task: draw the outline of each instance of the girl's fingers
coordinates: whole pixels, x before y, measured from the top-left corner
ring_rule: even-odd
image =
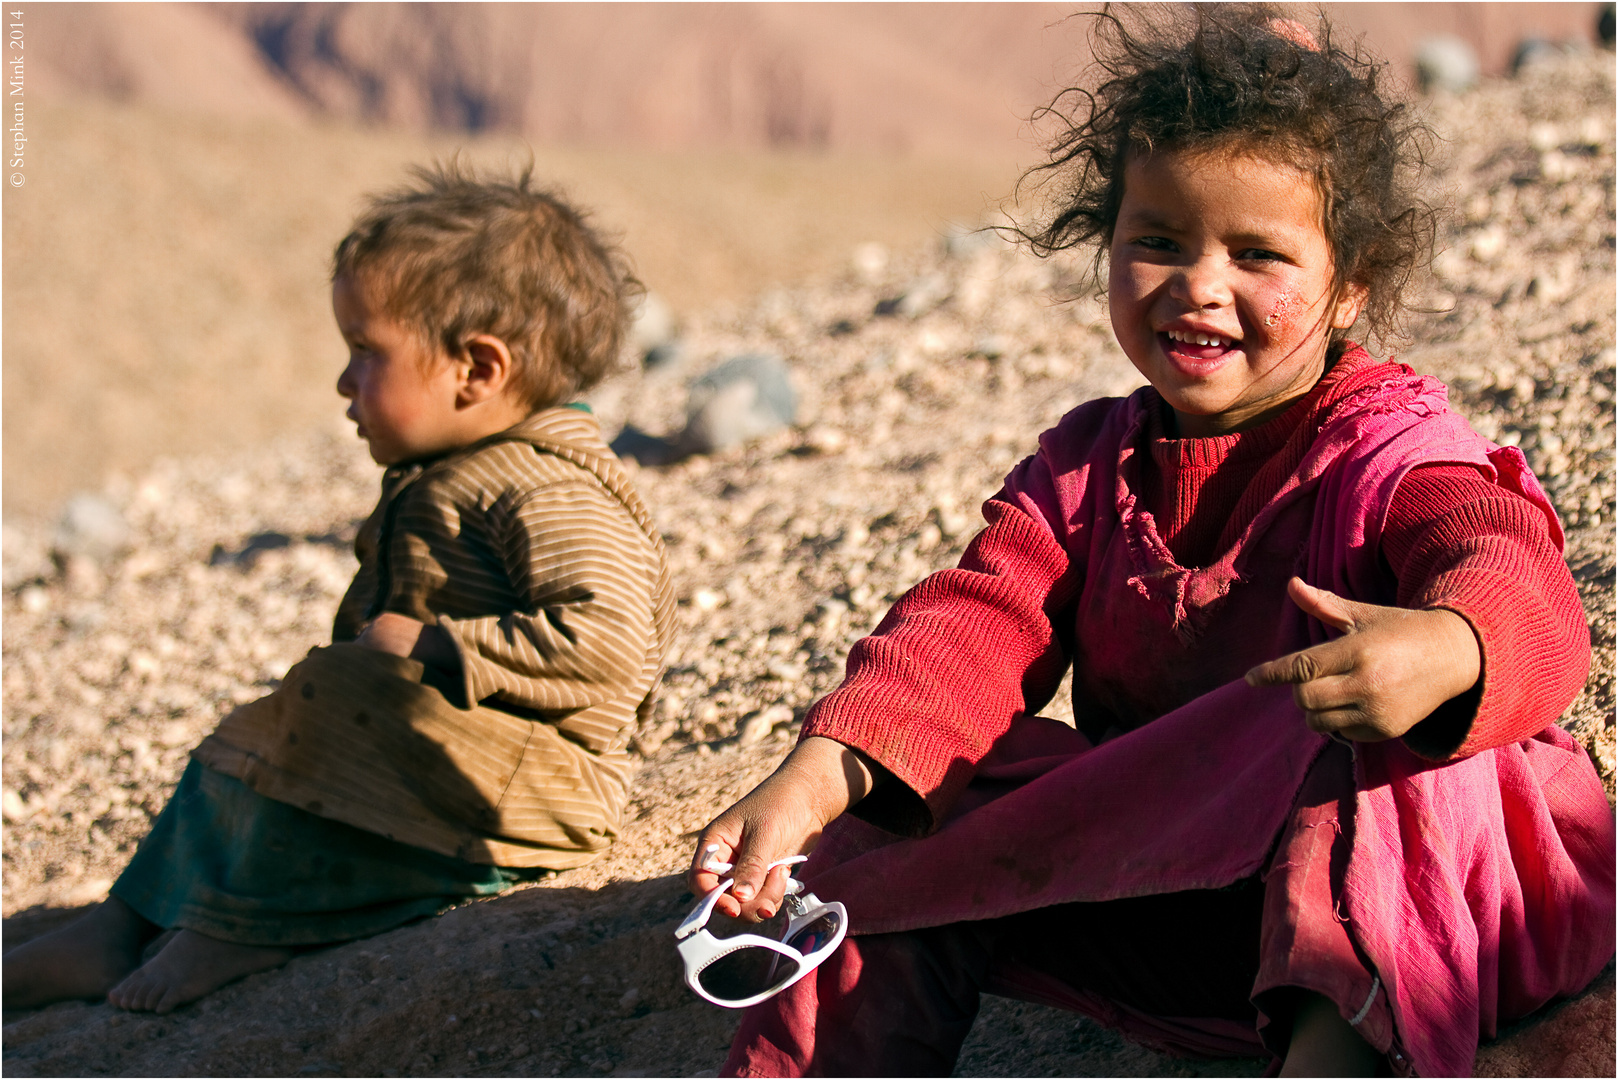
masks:
[[[1248,671],[1245,677],[1246,682],[1253,687],[1304,683],[1350,672],[1354,666],[1354,646],[1343,638],[1307,649],[1302,650],[1256,666]]]
[[[739,914],[758,920],[770,917],[781,905],[790,872],[787,867],[776,867],[766,872],[765,868],[770,860],[760,856],[746,855],[738,864],[735,874],[735,884],[729,892],[739,903]]]
[[[1366,707],[1364,689],[1357,679],[1348,675],[1333,675],[1294,684],[1292,688],[1292,696],[1298,707],[1308,713],[1335,713],[1354,712],[1364,716]]]
[[[1389,740],[1393,735],[1368,722],[1368,718],[1364,711],[1356,708],[1316,712],[1308,712],[1305,717],[1307,726],[1312,730],[1322,734],[1336,735],[1358,742],[1377,742]]]

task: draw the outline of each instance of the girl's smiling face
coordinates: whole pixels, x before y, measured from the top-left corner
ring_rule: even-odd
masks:
[[[1182,438],[1234,433],[1272,418],[1310,390],[1323,374],[1331,331],[1353,325],[1365,297],[1362,287],[1337,288],[1331,246],[1323,230],[1321,199],[1310,173],[1243,152],[1158,150],[1148,155],[1135,155],[1126,165],[1122,198],[1109,250],[1109,305],[1114,332],[1125,353],[1173,410]]]

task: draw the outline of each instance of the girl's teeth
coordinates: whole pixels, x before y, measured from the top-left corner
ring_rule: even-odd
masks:
[[[1195,334],[1183,332],[1169,332],[1168,336],[1173,340],[1185,343],[1206,346],[1215,345],[1228,348],[1232,343],[1231,339],[1226,339],[1215,335]]]

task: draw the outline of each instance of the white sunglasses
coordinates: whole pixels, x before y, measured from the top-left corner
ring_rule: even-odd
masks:
[[[727,878],[705,895],[676,929],[677,950],[683,962],[687,984],[705,1000],[725,1008],[742,1008],[758,1003],[787,988],[819,966],[841,943],[847,930],[847,911],[840,902],[823,902],[803,889],[803,883],[789,876],[783,906],[788,918],[779,940],[749,932],[718,939],[706,929],[719,897],[734,884]],[[775,861],[766,868],[766,875],[776,867],[804,862],[807,856],[798,855]],[[731,869],[727,864],[711,862],[706,868],[721,872]]]

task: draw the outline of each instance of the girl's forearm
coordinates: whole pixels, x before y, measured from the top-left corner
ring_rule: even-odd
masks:
[[[869,794],[888,774],[887,770],[862,752],[829,738],[812,736],[799,743],[778,768],[778,773],[802,782],[804,789],[815,793],[815,817],[823,823],[828,823]]]

